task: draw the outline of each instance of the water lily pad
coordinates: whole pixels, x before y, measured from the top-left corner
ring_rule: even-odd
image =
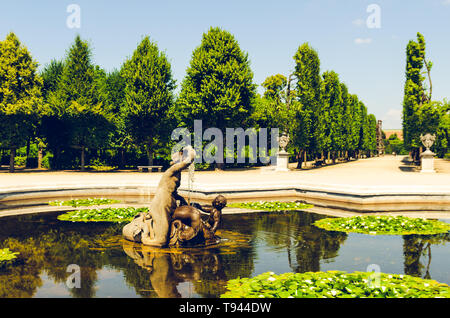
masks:
[[[85,199],[75,199],[64,201],[54,200],[56,201],[51,201],[47,204],[54,206],[69,206],[73,207],[88,206],[101,205],[119,203],[121,202],[118,200],[109,199],[105,198],[87,198]]]
[[[450,231],[450,224],[441,221],[421,218],[414,218],[402,216],[376,216],[371,215],[367,216],[361,216],[338,218],[327,218],[316,221],[314,225],[329,231],[350,232],[374,235],[404,235],[417,234],[428,235],[446,233]]]
[[[125,222],[129,222],[133,219],[136,214],[143,212],[148,212],[148,208],[139,208],[130,207],[126,208],[116,208],[94,209],[88,209],[72,211],[67,212],[58,216],[58,219],[62,221],[83,222],[116,222],[120,223]]]
[[[252,278],[239,278],[228,281],[227,287],[228,291],[220,296],[223,298],[255,298],[259,297],[270,298],[341,298],[401,298],[433,298],[437,297],[450,298],[450,287],[437,281],[424,279],[407,275],[403,275],[368,272],[359,272],[349,273],[338,271],[329,271],[327,272],[287,273],[276,275],[270,272],[262,274]],[[369,284],[368,281],[376,283]]]
[[[258,202],[253,202],[231,203],[227,205],[230,207],[241,208],[258,210],[269,211],[284,211],[301,210],[313,207],[312,205],[299,202],[292,202],[270,201],[256,201]]]

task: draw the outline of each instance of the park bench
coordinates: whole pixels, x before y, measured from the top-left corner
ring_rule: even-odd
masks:
[[[138,170],[141,172],[143,172],[146,168],[148,172],[150,172],[154,169],[158,169],[158,172],[161,172],[163,166],[138,166]]]
[[[321,166],[325,164],[325,161],[323,160],[318,160],[313,164],[316,168],[317,167]]]

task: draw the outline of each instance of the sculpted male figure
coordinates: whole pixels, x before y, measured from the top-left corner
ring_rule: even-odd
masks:
[[[211,206],[202,206],[194,202],[193,206],[186,205],[177,207],[172,216],[170,239],[170,246],[176,246],[188,244],[197,244],[202,243],[206,245],[209,245],[217,243],[218,238],[214,235],[220,223],[222,214],[222,209],[226,206],[227,202],[225,197],[219,194],[213,201]],[[201,217],[201,211],[209,213],[209,217],[205,222]]]
[[[227,205],[227,201],[225,197],[221,195],[218,195],[213,201],[211,207],[207,206],[203,206],[201,209],[206,212],[210,213],[209,217],[205,223],[205,225],[212,234],[214,234],[218,228],[220,224],[222,216],[222,209]]]
[[[185,148],[187,155],[185,159],[181,159],[164,172],[159,183],[154,197],[149,207],[149,214],[142,213],[136,216],[131,223],[127,224],[123,229],[123,236],[127,239],[131,241],[141,242],[146,245],[160,247],[166,246],[168,242],[169,237],[171,216],[177,207],[176,202],[179,197],[177,190],[180,185],[181,171],[189,166],[193,162],[195,155],[195,151],[190,145]]]

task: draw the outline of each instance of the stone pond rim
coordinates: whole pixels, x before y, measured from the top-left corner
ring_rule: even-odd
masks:
[[[404,156],[383,156],[374,158],[364,159],[326,166],[319,169],[299,170],[293,169],[289,172],[275,172],[268,167],[254,169],[215,171],[205,171],[196,173],[191,199],[200,203],[211,202],[215,195],[224,194],[229,202],[260,201],[291,201],[298,200],[313,204],[314,208],[308,210],[317,213],[326,214],[340,210],[347,214],[378,212],[390,212],[417,211],[416,215],[438,215],[446,218],[450,216],[450,160],[436,159],[436,173],[430,174],[419,173],[406,163]],[[58,171],[41,173],[20,173],[14,174],[0,173],[0,216],[13,213],[13,209],[19,212],[16,207],[23,207],[22,212],[29,213],[45,211],[49,208],[46,204],[49,200],[94,197],[102,197],[117,198],[128,202],[146,204],[151,200],[161,177],[160,173],[147,174],[136,172],[110,173],[87,173]],[[179,193],[186,197],[188,187],[188,172],[183,172]]]
[[[331,184],[301,184],[295,185],[291,183],[269,184],[236,184],[221,185],[196,184],[191,195],[192,200],[203,202],[211,201],[217,194],[225,195],[229,202],[260,201],[290,201],[301,200],[312,204],[318,209],[323,208],[354,212],[390,212],[413,211],[445,212],[450,213],[450,186],[354,186]],[[37,186],[6,187],[0,188],[0,216],[7,215],[55,211],[63,207],[45,208],[45,203],[51,199],[92,197],[131,198],[138,202],[150,202],[158,184],[149,182],[137,183],[117,183],[113,185],[109,183],[88,184],[57,184]],[[187,194],[187,187],[181,186],[178,191],[183,195]]]

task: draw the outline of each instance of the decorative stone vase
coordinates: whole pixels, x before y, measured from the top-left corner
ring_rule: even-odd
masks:
[[[421,173],[435,173],[434,166],[434,159],[435,153],[433,153],[430,149],[430,148],[433,144],[436,138],[434,134],[432,135],[428,133],[425,135],[421,135],[420,138],[423,144],[426,148],[426,152],[425,150],[420,156],[421,156]]]
[[[289,154],[285,149],[290,140],[289,135],[288,137],[287,133],[283,133],[281,137],[278,137],[278,142],[280,146],[281,150],[278,152],[277,159],[277,163],[275,171],[289,171],[288,165],[289,163]]]

